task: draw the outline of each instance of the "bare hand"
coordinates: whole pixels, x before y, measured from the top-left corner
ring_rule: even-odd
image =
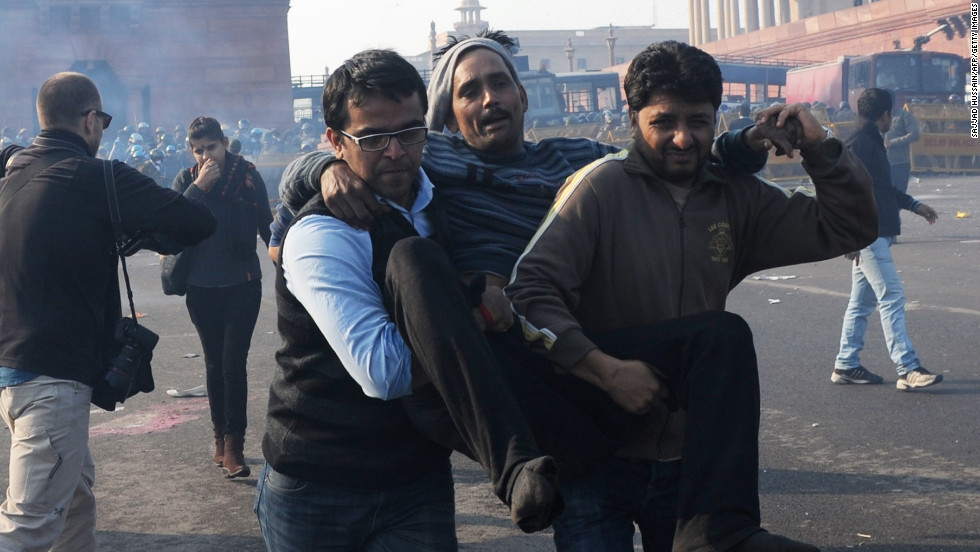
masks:
[[[855,266],[858,266],[860,263],[860,251],[856,251],[854,252],[847,253],[843,256],[848,260],[854,262]]]
[[[776,148],[776,155],[793,157],[792,150],[800,148],[803,132],[801,125],[796,119],[788,119],[782,128],[776,127],[776,118],[770,118],[764,123],[758,123],[748,129],[745,133],[746,145],[752,150],[758,152],[767,151],[774,147]]]
[[[504,294],[501,288],[497,286],[488,285],[483,293],[482,306],[489,313],[493,324],[489,324],[480,308],[474,309],[474,315],[480,328],[485,331],[503,332],[508,330],[514,323],[513,311],[509,300]]]
[[[788,120],[796,120],[799,124],[799,129],[803,131],[801,136],[797,135],[797,141],[791,144],[793,149],[783,148],[788,157],[793,157],[792,149],[804,150],[820,144],[826,137],[826,131],[820,124],[809,110],[800,103],[795,103],[790,105],[776,104],[764,109],[756,116],[757,126],[761,126],[775,118],[775,128],[780,129],[786,126]]]
[[[200,165],[198,176],[194,183],[199,188],[205,193],[210,191],[220,176],[221,170],[217,163],[210,159],[208,159],[201,167]]]
[[[338,161],[329,164],[322,174],[320,179],[321,191],[325,204],[335,217],[353,227],[361,229],[369,229],[375,218],[383,215],[388,212],[391,208],[378,202],[373,192],[363,180],[348,167],[347,163]]]
[[[926,219],[930,225],[934,223],[938,220],[938,214],[933,208],[923,203],[916,208],[915,213],[922,217]]]
[[[620,360],[595,349],[585,356],[571,371],[577,375],[584,370],[598,377],[598,386],[602,389],[620,406],[628,412],[635,414],[643,414],[650,411],[657,402],[661,401],[666,389],[654,373],[654,368],[645,362],[634,360]]]

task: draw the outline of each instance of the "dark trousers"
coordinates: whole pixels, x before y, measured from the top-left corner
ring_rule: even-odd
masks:
[[[596,549],[619,550],[609,545],[624,533],[632,536],[633,521],[640,526],[645,552],[660,552],[673,551],[726,550],[760,529],[760,510],[758,496],[758,440],[760,404],[758,370],[751,331],[743,319],[734,314],[715,311],[590,337],[602,351],[619,358],[642,360],[656,367],[665,377],[672,402],[685,411],[686,419],[679,473],[655,462],[629,462],[619,459],[598,463],[581,478],[563,489],[566,500],[565,514],[555,523],[555,539],[560,551]],[[653,499],[658,496],[676,498],[676,528],[673,540],[669,538],[671,521]],[[617,493],[617,486],[607,483],[610,478],[620,481],[618,488],[645,489],[639,492]],[[566,523],[565,516],[576,519],[574,524]],[[674,482],[664,481],[665,471]],[[606,505],[605,512],[594,504]]]
[[[637,435],[648,420],[622,411],[605,393],[573,376],[555,374],[549,363],[530,351],[516,332],[483,335],[459,287],[457,275],[442,249],[429,239],[411,238],[398,242],[389,256],[384,293],[399,330],[414,353],[416,366],[432,382],[402,400],[416,426],[431,439],[467,454],[482,463],[501,499],[517,462],[545,454],[556,456],[561,466],[583,467],[585,477],[601,468],[615,450]],[[759,530],[758,467],[759,393],[757,367],[751,333],[742,319],[730,313],[712,312],[593,337],[598,346],[613,356],[647,361],[666,375],[674,402],[688,411],[678,495],[676,550],[692,550],[705,543],[729,546]]]
[[[244,435],[247,425],[246,409],[247,397],[246,363],[252,335],[257,319],[261,302],[261,282],[257,280],[226,287],[206,288],[189,286],[186,295],[186,306],[201,341],[206,365],[206,381],[212,421],[216,436],[231,434]]]
[[[496,362],[492,351],[475,321],[461,289],[455,271],[439,244],[424,238],[408,238],[398,242],[391,251],[387,267],[384,295],[400,333],[413,353],[413,380],[428,379],[430,383],[414,388],[413,395],[401,399],[416,426],[423,434],[437,442],[464,452],[481,463],[491,480],[496,495],[506,503],[509,498],[509,491],[522,463],[542,455],[533,434]]]

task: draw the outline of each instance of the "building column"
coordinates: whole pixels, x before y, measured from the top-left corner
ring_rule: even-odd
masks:
[[[719,41],[728,37],[728,20],[726,12],[726,8],[727,0],[716,0],[717,18],[718,18],[717,25],[717,38]]]
[[[608,36],[605,39],[607,45],[609,57],[608,60],[608,66],[610,67],[616,64],[615,61],[615,44],[617,39],[614,35],[613,27],[611,23],[609,26]]]
[[[759,29],[759,11],[757,2],[761,0],[742,0],[744,9],[745,31],[750,32],[755,31]]]
[[[696,12],[699,7],[697,0],[688,0],[689,22],[689,36],[688,43],[693,46],[697,46],[701,43],[698,40],[697,31],[701,27],[697,21],[697,16]]]
[[[575,49],[572,47],[571,38],[568,38],[566,46],[564,50],[567,60],[567,72],[574,72],[573,63]]]
[[[760,0],[761,4],[761,28],[767,28],[774,25],[772,0]]]
[[[709,0],[700,0],[701,10],[700,8],[701,20],[701,32],[703,43],[712,42],[711,33],[711,28],[710,26],[711,22],[709,6]]]
[[[740,27],[739,22],[738,0],[728,0],[728,7],[727,11],[729,18],[729,36],[733,37],[739,34]]]
[[[774,0],[777,12],[776,23],[778,25],[788,23],[791,21],[790,14],[789,0]]]

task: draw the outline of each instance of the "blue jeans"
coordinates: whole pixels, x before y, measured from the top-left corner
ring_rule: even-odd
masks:
[[[553,523],[555,544],[557,552],[590,552],[599,551],[616,552],[633,551],[634,522],[639,527],[645,552],[671,552],[677,519],[680,466],[680,460],[667,462],[633,461],[618,458],[607,461],[585,476],[563,481],[561,486],[566,505],[564,513]]]
[[[869,316],[878,307],[887,348],[891,359],[896,365],[899,376],[920,367],[920,361],[908,336],[905,321],[905,295],[902,282],[896,269],[890,250],[891,245],[896,241],[894,236],[878,237],[878,239],[860,252],[860,263],[852,268],[852,288],[849,302],[844,316],[840,347],[834,367],[845,371],[860,366],[859,354],[864,347],[864,340]]]
[[[361,490],[299,479],[276,472],[266,462],[258,480],[254,508],[269,552],[343,551],[348,552],[433,552],[454,551],[458,549],[455,533],[455,508],[453,483],[450,471],[441,469],[405,486],[380,490]]]

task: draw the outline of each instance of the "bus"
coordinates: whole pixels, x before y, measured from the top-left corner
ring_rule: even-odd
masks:
[[[623,104],[621,84],[617,73],[609,72],[594,72],[556,73],[541,70],[521,72],[520,77],[528,96],[529,107],[525,119],[526,126],[556,126],[565,124],[565,119],[570,116],[609,111],[619,114]]]

